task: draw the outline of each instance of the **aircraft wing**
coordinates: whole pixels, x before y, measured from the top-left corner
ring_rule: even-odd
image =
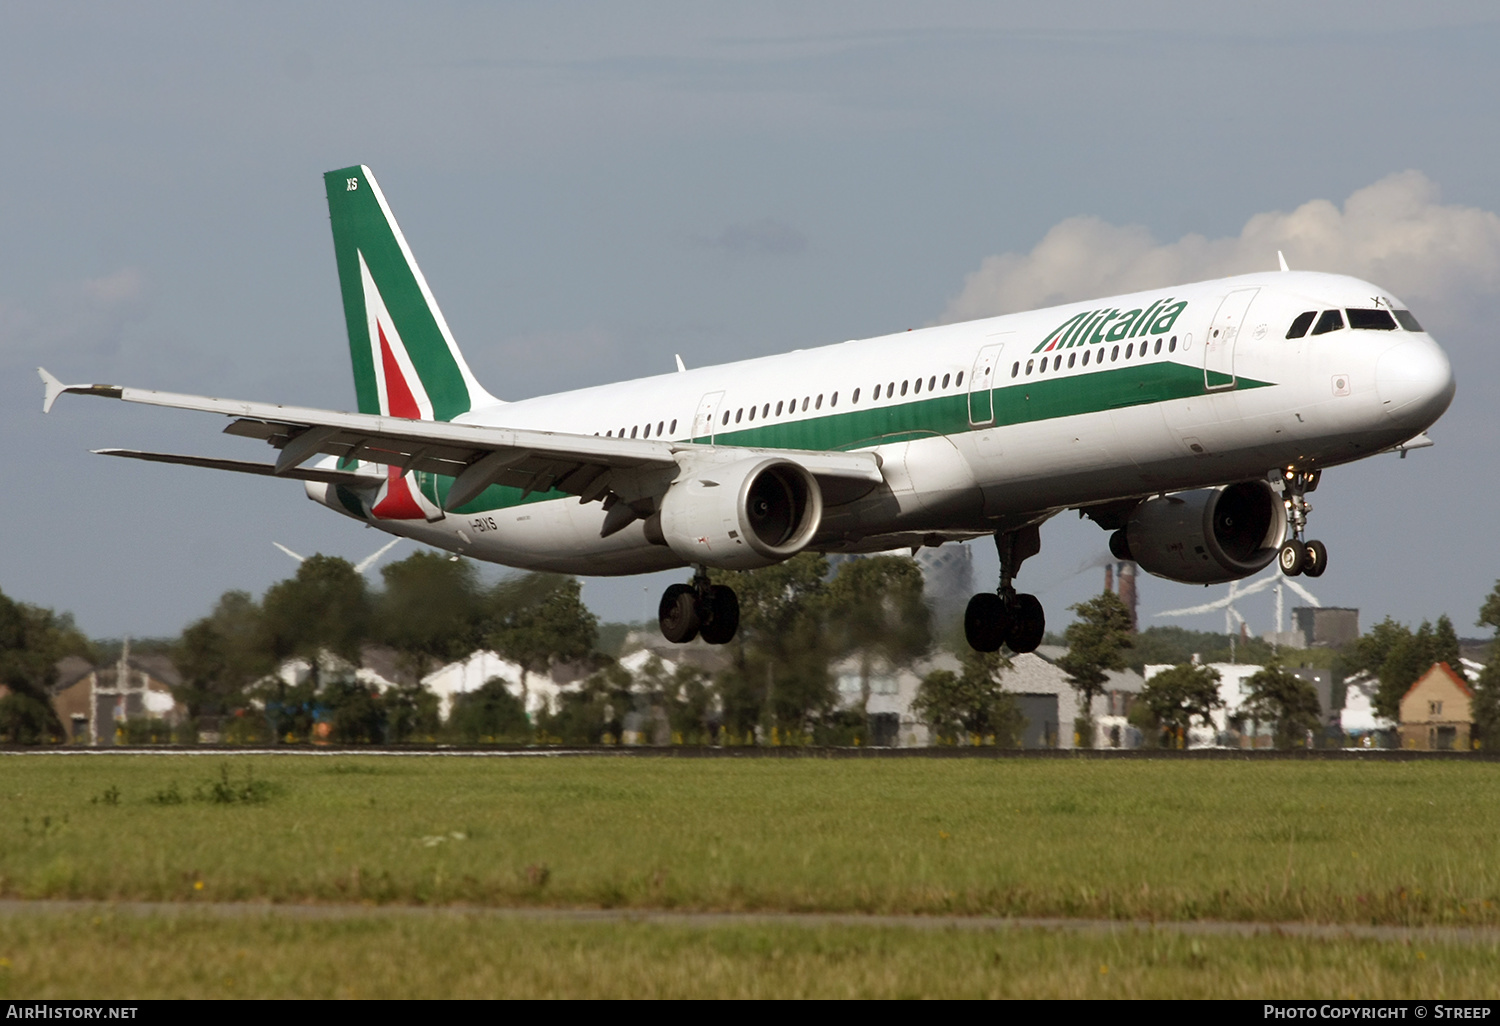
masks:
[[[845,502],[883,482],[879,457],[873,453],[758,449],[656,440],[616,438],[450,422],[419,420],[188,395],[103,384],[67,385],[39,367],[45,387],[44,412],[64,393],[92,395],[149,405],[219,414],[233,418],[225,433],[264,440],[280,451],[273,464],[105,449],[105,454],[300,479],[327,480],[348,484],[378,483],[380,479],[364,473],[302,468],[302,464],[319,454],[454,477],[443,505],[447,511],[463,506],[493,484],[517,487],[528,493],[559,490],[588,502],[616,497],[630,503],[665,491],[681,465],[701,461],[721,462],[760,455],[789,459],[802,465]]]

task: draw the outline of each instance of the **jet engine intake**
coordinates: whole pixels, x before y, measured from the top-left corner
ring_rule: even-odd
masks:
[[[1220,584],[1250,576],[1271,563],[1284,539],[1287,525],[1286,509],[1280,494],[1266,481],[1247,481],[1219,488],[1189,491],[1146,500],[1131,513],[1125,527],[1111,538],[1111,551],[1134,560],[1150,574],[1187,584]]]
[[[795,461],[772,458],[752,458],[728,464],[693,468],[671,485],[660,503],[659,514],[648,527],[648,537],[659,529],[661,542],[686,561],[722,569],[754,569],[778,563],[800,552],[813,538],[822,522],[823,502],[820,487],[811,473]]]

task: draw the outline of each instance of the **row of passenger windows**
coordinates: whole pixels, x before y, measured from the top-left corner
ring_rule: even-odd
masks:
[[[884,395],[887,399],[901,396],[922,394],[924,388],[929,392],[962,386],[965,372],[959,371],[956,375],[950,372],[939,377],[934,374],[925,380],[921,378],[878,384],[872,389],[872,401],[878,401]],[[791,401],[782,400],[772,404],[767,402],[760,406],[742,407],[732,411],[725,409],[721,416],[721,426],[727,426],[732,419],[737,424],[747,421],[763,420],[799,412],[799,401],[794,397]],[[839,392],[803,397],[800,401],[800,412],[822,410],[826,398],[830,409],[838,407]],[[628,436],[624,427],[619,430],[618,437],[652,438],[652,424],[630,427]],[[660,437],[664,434],[677,434],[677,422],[674,418],[669,425],[660,420],[655,426],[656,437]],[[859,404],[862,389],[855,388],[849,397],[850,404]],[[604,433],[606,437],[616,437],[616,432],[612,429]]]
[[[737,424],[747,420],[754,423],[758,413],[761,420],[782,416],[784,411],[789,415],[799,411],[799,401],[794,398],[789,402],[778,401],[774,407],[768,402],[759,407],[738,408],[733,413],[733,421]],[[896,397],[899,389],[899,395],[921,394],[924,388],[923,379],[919,378],[875,385],[872,391],[872,401],[879,401],[883,395],[888,399]],[[930,376],[924,383],[929,392],[961,386],[965,374],[961,371],[956,374],[946,373],[939,379],[937,375]],[[800,400],[800,411],[821,410],[826,395],[820,394],[815,397],[807,396]],[[827,396],[830,410],[838,405],[839,392],[833,392]],[[861,396],[861,388],[855,388],[849,398],[850,404],[859,404]],[[721,415],[721,425],[728,426],[732,412],[726,409]]]
[[[1143,359],[1152,349],[1150,340],[1143,340],[1137,348],[1135,343],[1127,343],[1123,348],[1118,344],[1113,346],[1109,353],[1109,362],[1116,362],[1122,358],[1127,360],[1135,356]],[[1082,351],[1081,366],[1089,366],[1091,358],[1098,354],[1094,361],[1098,365],[1105,362],[1105,350],[1084,347]],[[1024,375],[1032,375],[1035,366],[1036,374],[1046,373],[1049,368],[1049,357],[1043,356],[1040,361],[1030,360],[1025,362]],[[1167,353],[1175,352],[1178,345],[1178,336],[1172,336],[1169,340],[1155,339],[1154,352],[1159,355],[1165,346]],[[1064,354],[1058,353],[1050,359],[1051,370],[1056,371],[1062,368]],[[1067,367],[1072,368],[1079,364],[1079,353],[1075,351],[1067,354]],[[1011,377],[1016,379],[1022,372],[1022,364],[1017,360],[1012,367]]]
[[[1308,335],[1311,326],[1311,334],[1315,336],[1343,329],[1346,325],[1354,330],[1396,330],[1399,321],[1400,327],[1410,332],[1418,333],[1424,331],[1409,310],[1397,310],[1349,308],[1343,311],[1336,309],[1303,312],[1294,319],[1286,335],[1286,339],[1297,339]]]
[[[653,426],[648,422],[644,427],[638,425],[630,428],[628,437],[633,438],[639,437],[646,438],[652,437]],[[665,421],[659,421],[655,426],[655,434],[659,437],[665,434],[675,434],[677,430],[677,419],[672,419],[669,427]],[[616,432],[612,429],[605,432],[605,437],[616,437]],[[618,437],[627,437],[626,429],[622,427],[618,433]]]

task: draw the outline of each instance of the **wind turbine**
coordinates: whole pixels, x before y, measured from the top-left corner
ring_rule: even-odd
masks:
[[[379,549],[355,565],[354,569],[356,573],[363,574],[375,564],[382,556],[403,539],[398,537],[388,542]],[[278,542],[272,541],[275,547],[299,563],[303,562],[306,558]]]
[[[1235,606],[1237,600],[1265,590],[1274,586],[1276,601],[1276,630],[1279,635],[1284,629],[1284,588],[1288,587],[1315,607],[1321,607],[1321,602],[1303,585],[1294,579],[1286,577],[1277,569],[1264,577],[1242,586],[1240,581],[1230,582],[1228,594],[1223,598],[1196,606],[1156,613],[1158,617],[1196,615],[1211,612],[1221,609],[1225,610],[1225,633],[1231,636],[1231,648],[1233,652],[1234,625],[1236,621],[1242,624],[1246,622]]]

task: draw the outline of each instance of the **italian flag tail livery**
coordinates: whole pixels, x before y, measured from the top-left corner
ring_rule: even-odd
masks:
[[[367,167],[361,165],[328,172],[324,175],[359,412],[415,420],[450,421],[476,408],[499,404],[478,383],[455,343],[448,326],[375,179]],[[412,475],[388,466],[389,479],[372,505],[371,514],[382,519],[440,519],[442,514],[418,489]]]
[[[478,383],[459,350],[445,320],[376,181],[367,167],[361,165],[328,172],[324,175],[358,401],[359,412],[414,419],[448,421],[479,407],[498,404]]]

